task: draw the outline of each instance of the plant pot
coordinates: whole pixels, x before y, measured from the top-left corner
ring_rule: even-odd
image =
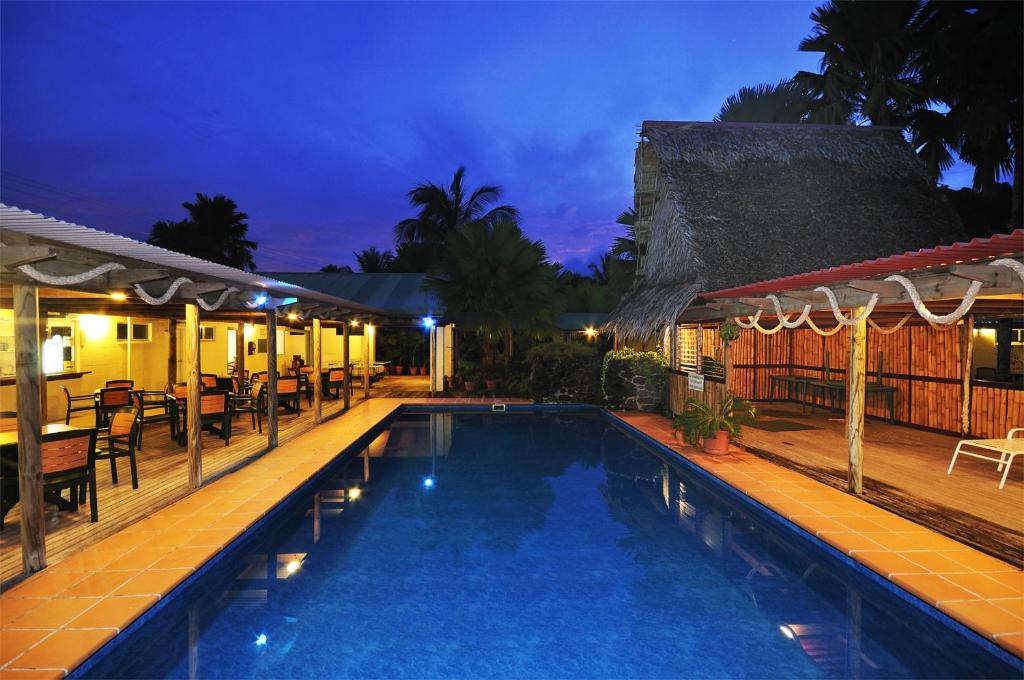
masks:
[[[498,380],[494,379],[486,379],[485,381],[486,391],[496,391],[498,387]]]
[[[393,369],[395,375],[403,375],[405,370],[404,366],[400,365],[396,365]]]
[[[717,431],[714,437],[705,437],[703,440],[703,452],[710,454],[724,454],[728,452],[730,442],[728,432],[724,431]]]
[[[464,389],[466,392],[470,392],[474,391],[475,387],[475,383],[471,381],[465,381],[463,384]]]

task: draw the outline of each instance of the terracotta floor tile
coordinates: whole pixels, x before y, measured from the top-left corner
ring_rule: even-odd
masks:
[[[32,576],[3,594],[3,598],[42,597],[51,597],[59,594],[71,586],[85,578],[86,574],[79,572],[53,572],[47,569]]]
[[[62,597],[102,597],[111,593],[132,577],[133,572],[121,571],[105,571],[92,574],[64,591]]]
[[[201,566],[213,556],[219,552],[219,546],[183,547],[178,548],[151,566],[152,569],[188,568],[195,569]]]
[[[76,629],[72,630],[59,630],[19,657],[11,664],[11,668],[39,669],[62,668],[68,671],[72,670],[111,638],[115,632],[111,629]]]
[[[922,550],[937,550],[937,546],[933,545],[934,541],[934,536],[928,532],[887,532],[883,533],[872,534],[873,539],[886,548],[900,552]],[[942,547],[946,547],[944,543]]]
[[[871,533],[889,531],[887,528],[865,517],[854,517],[844,517],[837,520],[850,530],[863,533]]]
[[[240,528],[231,528],[227,529],[212,529],[197,531],[192,534],[191,538],[178,548],[183,549],[190,547],[200,547],[205,546],[222,547],[228,544],[244,531]]]
[[[960,550],[949,553],[944,552],[942,553],[968,567],[975,571],[986,572],[1001,572],[1001,571],[1021,573],[1020,570],[1003,561],[980,552],[976,550]]]
[[[139,547],[150,548],[164,548],[170,550],[175,548],[182,544],[190,538],[192,532],[179,530],[171,530],[164,532],[157,532],[153,537],[138,544]]]
[[[938,573],[961,573],[970,571],[968,567],[936,551],[912,551],[900,553],[904,557],[926,569],[928,571]]]
[[[230,515],[223,517],[208,525],[208,529],[227,529],[232,528],[247,527],[259,519],[259,515],[255,513],[245,513],[237,512]]]
[[[995,642],[1020,658],[1024,658],[1024,633],[1017,633],[1013,634],[998,636],[995,638]]]
[[[4,665],[50,634],[49,630],[2,630],[0,634],[0,666]]]
[[[106,570],[113,571],[131,571],[135,572],[140,571],[150,566],[158,560],[165,556],[169,551],[165,548],[139,548],[125,554],[108,565]]]
[[[97,604],[67,624],[66,629],[83,628],[116,628],[119,632],[160,599],[154,595],[130,596],[106,597]]]
[[[1022,595],[1012,587],[981,574],[973,573],[964,573],[960,574],[945,574],[945,578],[972,592],[976,596],[984,599],[997,598],[1010,598]]]
[[[147,570],[131,579],[113,593],[115,595],[155,595],[162,596],[168,593],[191,573],[192,569],[167,569],[163,570]]]
[[[35,598],[14,598],[0,597],[0,628],[4,628],[8,627],[10,623],[34,608],[45,602],[45,599]]]
[[[859,561],[878,573],[889,578],[892,574],[903,573],[927,573],[926,569],[895,552],[883,550],[856,551],[853,556]]]
[[[836,520],[819,515],[795,515],[788,518],[802,528],[813,534],[824,531],[844,531],[846,528]]]
[[[834,531],[827,531],[818,533],[819,537],[838,549],[845,554],[849,554],[853,551],[866,550],[880,550],[879,544],[870,539],[865,535],[852,532]]]
[[[1009,598],[995,598],[988,600],[997,606],[1010,612],[1023,619],[1024,619],[1024,597],[1013,597]]]
[[[56,680],[64,678],[65,674],[63,670],[14,670],[6,669],[0,671],[0,680]]]
[[[934,605],[938,602],[950,600],[965,600],[975,598],[974,594],[936,574],[904,574],[896,573],[890,578],[893,582],[930,604]]]
[[[131,548],[101,548],[98,543],[81,552],[72,555],[48,567],[46,571],[51,573],[64,572],[77,572],[83,574],[102,569],[108,564]]]
[[[1011,613],[983,600],[971,600],[967,601],[954,601],[944,602],[939,605],[939,609],[945,612],[957,620],[987,637],[991,637],[996,634],[1024,633],[1024,620]]]
[[[1017,593],[1024,594],[1024,572],[1014,570],[1007,572],[985,572],[986,576],[1014,588]]]
[[[79,615],[99,601],[97,597],[85,597],[81,598],[57,598],[47,600],[10,623],[10,628],[41,629],[57,629]]]

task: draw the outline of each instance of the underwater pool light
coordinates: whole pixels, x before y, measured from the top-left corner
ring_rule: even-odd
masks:
[[[354,487],[348,490],[348,496],[350,500],[355,500],[361,497],[361,489],[358,487]]]
[[[433,478],[428,476],[423,481],[423,486],[426,490],[434,487],[435,481]]]
[[[285,570],[288,575],[294,574],[299,569],[301,565],[300,561],[296,560],[291,560],[285,565]]]
[[[265,646],[268,642],[268,638],[265,633],[261,633],[256,637],[255,644],[257,647],[261,647]]]
[[[795,639],[796,635],[790,626],[786,625],[780,625],[779,629],[783,636],[791,640]]]

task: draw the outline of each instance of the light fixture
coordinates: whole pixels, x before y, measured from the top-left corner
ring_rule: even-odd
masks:
[[[260,633],[255,640],[255,645],[258,647],[264,647],[268,642],[268,636],[264,633]]]
[[[287,319],[290,321],[296,321],[298,318],[298,314],[294,312],[292,312],[287,314]]]
[[[358,319],[352,319],[350,322],[350,326],[355,327],[359,327],[360,323]]]
[[[792,640],[796,638],[795,634],[791,627],[787,625],[780,625],[779,628],[780,632],[788,639]]]
[[[431,477],[427,476],[429,477],[424,478],[423,483],[423,488],[428,489],[433,488],[435,484],[435,480]]]
[[[110,291],[110,298],[115,301],[121,302],[126,300],[127,296],[124,292],[120,291]]]
[[[255,331],[254,325],[250,323],[246,323],[243,327],[243,335],[246,340],[250,339],[254,335]]]
[[[348,490],[348,496],[349,500],[355,500],[361,497],[361,489],[358,487],[353,487]]]
[[[301,564],[299,560],[291,560],[285,565],[285,570],[288,575],[294,574],[300,568]]]
[[[436,322],[432,316],[429,315],[422,318],[421,322],[424,328],[429,330],[435,326]]]
[[[261,293],[256,296],[255,301],[256,305],[259,306],[266,304],[268,299],[266,295]]]
[[[589,338],[594,338],[598,333],[596,329],[592,327],[586,327],[584,330],[585,335]]]

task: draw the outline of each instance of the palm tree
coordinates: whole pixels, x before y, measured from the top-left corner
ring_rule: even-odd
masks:
[[[493,341],[504,338],[506,345],[505,362],[511,358],[515,333],[540,333],[552,330],[556,311],[555,294],[555,269],[548,260],[543,242],[529,240],[513,221],[503,220],[490,224],[479,219],[464,224],[448,238],[440,272],[427,278],[426,288],[441,297],[449,316],[457,322],[478,331],[484,339],[485,364],[493,365],[495,355]]]
[[[181,204],[190,213],[188,218],[179,222],[160,220],[152,226],[148,242],[154,245],[236,268],[252,271],[255,267],[253,252],[258,246],[256,242],[246,239],[248,227],[246,214],[238,211],[237,203],[221,194],[211,197],[197,192],[195,201]]]
[[[320,272],[325,273],[353,273],[352,268],[348,265],[337,265],[332,263],[321,267]]]
[[[625,226],[626,235],[614,238],[610,251],[613,256],[620,259],[636,261],[638,253],[637,247],[636,228],[637,214],[634,208],[630,208],[620,213],[615,223]]]
[[[814,98],[806,89],[790,78],[774,84],[766,83],[750,87],[742,87],[736,94],[729,96],[714,119],[719,122],[800,123],[806,119]]]
[[[486,185],[469,192],[464,185],[465,167],[459,167],[455,172],[451,184],[447,187],[429,182],[421,183],[408,193],[409,203],[419,211],[416,217],[403,220],[394,228],[397,243],[425,243],[440,245],[463,224],[480,221],[491,224],[501,221],[515,222],[518,218],[518,211],[510,205],[491,206],[501,199],[502,189],[495,185]]]
[[[390,271],[389,270],[396,257],[388,250],[380,251],[375,245],[358,252],[353,252],[362,273],[377,273]]]
[[[814,122],[843,123],[852,116],[879,125],[905,126],[914,110],[924,105],[925,98],[918,84],[912,60],[917,46],[917,25],[923,6],[922,0],[904,0],[885,2],[834,2],[830,0],[810,14],[815,25],[810,35],[802,40],[799,46],[800,51],[821,53],[820,73],[799,72],[795,78],[797,84],[815,97],[809,115]]]

